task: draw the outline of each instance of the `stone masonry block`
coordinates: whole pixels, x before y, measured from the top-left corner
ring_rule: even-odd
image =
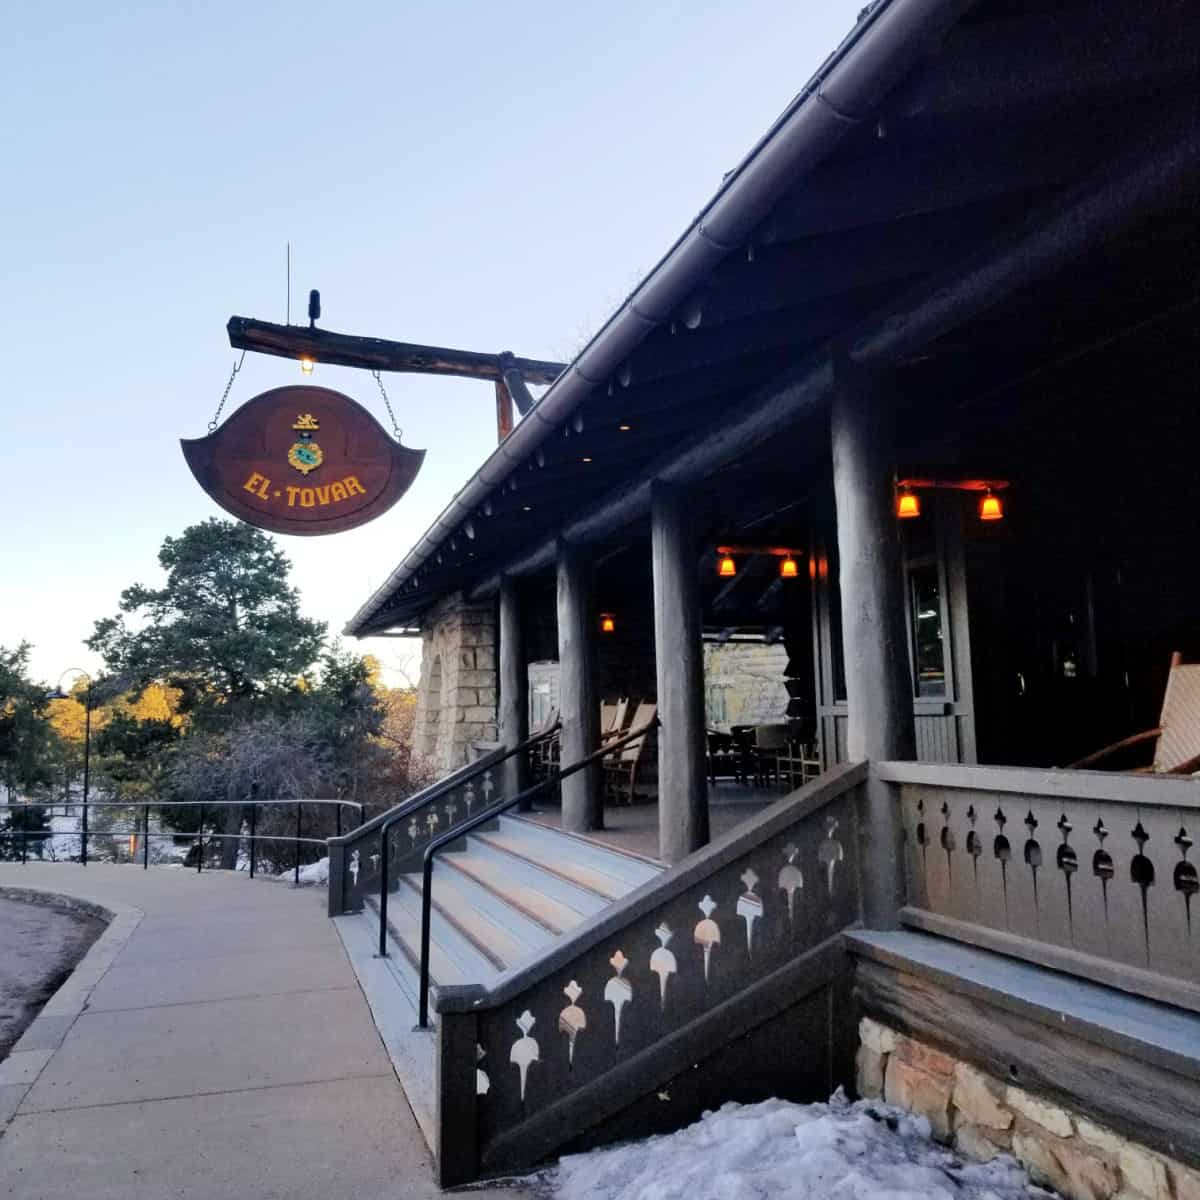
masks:
[[[1200,1200],[1200,1173],[1176,1163],[1172,1163],[1170,1171],[1173,1181],[1175,1200]]]
[[[1052,1187],[1075,1200],[1111,1200],[1118,1188],[1118,1174],[1107,1161],[1088,1152],[1078,1142],[1070,1143],[1044,1135],[1017,1132],[1013,1137],[1013,1154],[1027,1168],[1034,1182]]]
[[[943,1141],[949,1140],[951,1130],[951,1099],[953,1083],[951,1078],[930,1074],[893,1055],[889,1057],[885,1077],[885,1098],[887,1102],[925,1117],[929,1121],[934,1136]]]
[[[1009,1149],[1009,1134],[992,1129],[986,1129],[970,1124],[961,1124],[954,1131],[954,1147],[961,1153],[980,1162],[986,1162]],[[1002,1140],[996,1141],[994,1137]]]
[[[1119,1154],[1125,1140],[1118,1135],[1080,1116],[1075,1116],[1075,1124],[1077,1133],[1080,1138],[1101,1150],[1115,1155]]]
[[[1004,1091],[1002,1086],[965,1063],[959,1062],[955,1067],[954,1105],[966,1122],[996,1130],[1006,1130],[1013,1124],[1013,1114],[1003,1104]]]
[[[474,650],[474,666],[479,669],[495,670],[496,666],[495,649],[484,647],[479,647]]]
[[[495,722],[496,715],[494,707],[477,706],[463,710],[465,722],[486,724]]]
[[[495,685],[495,673],[491,671],[475,669],[464,669],[459,671],[458,680],[459,686],[474,687],[487,687]]]
[[[859,1095],[864,1098],[875,1099],[883,1098],[884,1076],[886,1064],[886,1056],[879,1054],[865,1045],[860,1045],[856,1057],[856,1084]]]
[[[1006,1102],[1008,1106],[1031,1121],[1059,1137],[1070,1137],[1074,1131],[1070,1115],[1061,1108],[1048,1102],[1040,1100],[1022,1089],[1009,1085],[1006,1091]]]
[[[1170,1184],[1165,1160],[1147,1150],[1128,1142],[1122,1146],[1119,1155],[1119,1163],[1124,1183],[1127,1188],[1150,1200],[1171,1200]]]
[[[918,1069],[930,1074],[948,1077],[953,1077],[956,1063],[955,1059],[922,1042],[903,1036],[898,1036],[896,1052],[901,1060]]]
[[[859,1031],[860,1044],[881,1055],[893,1053],[897,1046],[898,1036],[893,1030],[869,1018],[865,1017],[860,1020]]]

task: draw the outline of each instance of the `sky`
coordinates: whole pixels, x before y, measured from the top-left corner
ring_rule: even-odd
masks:
[[[3,330],[3,567],[0,571],[0,646],[32,641],[34,676],[53,683],[66,668],[100,665],[83,644],[96,619],[115,613],[123,587],[163,582],[155,557],[163,538],[222,511],[198,488],[181,456],[179,438],[203,436],[236,358],[224,331],[230,315],[286,319],[286,244],[292,244],[291,319],[302,323],[309,287],[322,290],[323,328],[408,341],[568,361],[652,266],[849,29],[863,0],[587,4],[158,2],[15,5],[6,15],[0,90],[0,326]],[[317,538],[281,537],[305,611],[337,633],[495,446],[494,396],[490,383],[407,375],[384,376],[407,445],[428,450],[424,467],[408,494],[382,518],[351,532]],[[224,415],[266,388],[305,381],[290,361],[248,354]],[[370,638],[355,645],[381,658],[389,683],[415,682],[420,643]],[[388,424],[370,374],[320,365],[310,381],[347,392]]]

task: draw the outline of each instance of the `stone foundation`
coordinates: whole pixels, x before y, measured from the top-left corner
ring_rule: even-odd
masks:
[[[1200,1200],[1200,1172],[1178,1163],[1076,1113],[984,1073],[972,1066],[866,1017],[860,1022],[856,1085],[863,1098],[878,1098],[927,1118],[935,1137],[974,1159],[987,1160],[1001,1153],[1011,1154],[1026,1167],[1035,1182],[1052,1187],[1071,1200]]]
[[[497,740],[497,700],[496,617],[493,604],[467,604],[459,593],[445,599],[427,614],[422,634],[422,660],[413,736],[414,758],[429,774],[444,774],[470,760],[472,743]]]

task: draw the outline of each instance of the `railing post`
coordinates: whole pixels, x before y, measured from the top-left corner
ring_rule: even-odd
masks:
[[[342,833],[342,803],[340,799],[335,806],[335,834],[340,837]]]
[[[27,864],[28,813],[28,799],[25,797],[22,825],[22,855],[21,860],[23,866]]]
[[[88,861],[88,805],[86,795],[82,807],[81,842],[81,865],[86,866]]]
[[[256,848],[256,825],[257,805],[256,801],[252,801],[250,807],[249,871],[249,875],[252,880],[255,876]]]
[[[294,844],[295,852],[294,875],[294,886],[299,887],[300,857],[301,817],[302,805],[298,799],[296,809],[295,840]]]
[[[150,806],[148,802],[144,807],[143,838],[143,865],[144,871],[148,869],[149,848],[150,834]]]
[[[197,839],[197,873],[201,873],[203,862],[204,849],[203,846],[203,835],[204,805],[201,803],[199,811],[199,819]]]
[[[387,957],[387,922],[389,854],[389,828],[385,825],[380,831],[380,889],[379,922],[380,927],[378,951],[381,958]]]
[[[423,1030],[428,1027],[428,995],[430,984],[430,970],[429,963],[431,936],[431,894],[433,866],[432,846],[426,853],[423,862],[422,908],[420,954],[419,1011],[418,1028]]]

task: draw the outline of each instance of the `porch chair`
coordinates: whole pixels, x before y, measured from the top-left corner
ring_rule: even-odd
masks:
[[[777,759],[779,774],[793,790],[816,778],[821,772],[820,760],[817,746],[813,743],[790,738],[785,747],[778,752]]]
[[[1200,773],[1200,664],[1183,664],[1181,652],[1175,652],[1171,659],[1158,727],[1129,736],[1070,764],[1070,770],[1091,767],[1118,752],[1149,741],[1155,741],[1154,757],[1150,766],[1136,769],[1143,772],[1180,775]]]
[[[612,704],[602,704],[601,727],[601,737],[602,741],[618,737],[624,731],[626,718],[630,702],[628,697],[622,697]]]
[[[788,726],[784,724],[764,724],[755,727],[753,755],[755,779],[760,786],[770,780],[782,778],[781,756],[788,752]]]
[[[611,794],[614,800],[619,800],[622,795],[626,795],[626,802],[631,805],[634,801],[637,778],[644,751],[648,738],[643,736],[625,746],[614,756],[603,759],[605,795]],[[637,707],[631,729],[641,728],[655,717],[657,709],[656,703],[642,701]]]
[[[529,749],[529,761],[531,774],[534,780],[545,779],[558,760],[559,738],[556,736],[539,743]],[[550,730],[559,719],[558,709],[551,709],[547,715],[545,721],[538,729],[529,731],[533,735]]]

